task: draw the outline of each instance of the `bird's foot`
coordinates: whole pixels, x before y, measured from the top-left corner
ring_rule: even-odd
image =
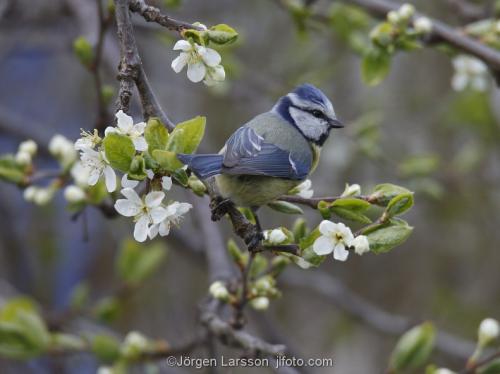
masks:
[[[211,200],[210,205],[212,215],[211,216],[212,221],[219,221],[224,215],[228,213],[228,210],[232,203],[233,202],[229,199],[225,199],[219,196],[216,197]]]
[[[260,247],[263,239],[264,239],[264,235],[262,231],[256,230],[254,232],[247,236],[246,236],[244,240],[250,252],[253,252]]]

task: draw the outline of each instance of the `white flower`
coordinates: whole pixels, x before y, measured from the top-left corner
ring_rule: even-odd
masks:
[[[148,348],[148,341],[146,337],[140,333],[135,331],[130,331],[126,336],[122,345],[121,350],[122,354],[127,357],[128,356],[134,356],[137,354],[139,354]]]
[[[75,185],[70,185],[65,188],[64,193],[64,197],[68,202],[73,203],[77,203],[85,200],[86,199],[86,195],[84,190],[83,190],[79,187]]]
[[[480,346],[484,346],[488,344],[493,340],[497,338],[500,332],[500,328],[499,324],[497,320],[490,318],[488,318],[483,320],[480,324],[478,331],[478,339]]]
[[[71,175],[74,180],[76,185],[82,188],[84,188],[88,187],[89,171],[89,169],[85,168],[82,163],[78,160],[72,167],[70,171]]]
[[[266,310],[269,306],[270,303],[268,298],[266,297],[259,297],[252,299],[250,302],[252,307],[256,310]]]
[[[178,225],[181,220],[183,215],[187,213],[192,207],[192,205],[188,203],[174,202],[166,206],[166,217],[156,224],[151,226],[149,233],[150,238],[154,238],[158,233],[162,236],[167,236],[169,233],[172,225]]]
[[[390,11],[387,15],[387,20],[392,24],[397,24],[400,22],[401,18],[398,12],[396,11]]]
[[[57,133],[49,142],[49,152],[60,162],[63,167],[67,167],[73,163],[77,159],[77,154],[75,149],[74,144],[65,137]]]
[[[23,198],[27,201],[32,203],[36,194],[37,188],[34,186],[29,186],[24,190],[23,194]]]
[[[16,153],[15,158],[16,163],[20,164],[21,165],[30,165],[32,161],[32,158],[30,153],[23,151],[22,152],[21,150]]]
[[[227,300],[229,296],[229,293],[224,283],[220,281],[215,281],[215,282],[211,284],[209,288],[209,292],[215,299],[222,300]]]
[[[35,189],[33,193],[32,201],[36,204],[41,206],[45,205],[51,201],[54,195],[54,190],[51,188],[41,188],[35,187]]]
[[[306,179],[306,180],[294,188],[294,191],[297,191],[296,194],[301,197],[307,199],[312,197],[314,193],[314,190],[310,189],[312,184],[310,179]]]
[[[128,217],[134,217],[135,224],[134,231],[134,238],[139,242],[145,241],[150,233],[150,227],[154,227],[161,222],[166,219],[169,213],[161,204],[165,196],[164,192],[158,191],[148,192],[143,201],[139,196],[132,188],[125,188],[121,190],[121,194],[127,198],[125,199],[118,199],[115,203],[115,208],[119,214]],[[150,238],[153,238],[154,236],[150,235]]]
[[[112,368],[104,366],[100,366],[102,367],[99,367],[96,374],[113,374],[113,372]]]
[[[127,136],[132,140],[137,151],[145,151],[148,149],[148,145],[143,135],[147,123],[141,122],[134,125],[133,119],[121,110],[114,115],[117,119],[117,127],[110,126],[105,129],[105,135],[112,133],[116,133]]]
[[[332,253],[335,259],[341,261],[345,261],[350,253],[345,248],[351,246],[354,239],[354,237],[350,229],[342,223],[334,223],[324,219],[319,225],[320,237],[316,239],[313,245],[313,251],[319,255],[326,255]]]
[[[435,371],[434,370],[434,374],[454,374],[456,373],[447,368],[440,368]]]
[[[113,192],[116,188],[116,176],[115,172],[106,159],[104,153],[101,151],[97,151],[90,148],[85,148],[81,150],[80,156],[82,164],[89,176],[88,177],[87,183],[92,186],[96,184],[101,176],[104,175],[106,187],[109,192]]]
[[[359,255],[361,255],[367,252],[370,250],[368,238],[367,237],[363,235],[358,235],[360,236],[355,237],[351,244],[354,248],[355,253]]]
[[[205,84],[210,85],[223,80],[225,76],[224,68],[220,65],[221,57],[218,52],[210,48],[205,47],[195,43],[191,43],[185,40],[178,40],[172,49],[182,51],[178,57],[173,60],[171,66],[174,71],[178,74],[187,64],[187,75],[189,80],[196,83],[201,81],[206,78]]]
[[[95,128],[93,133],[88,132],[82,129],[81,132],[81,138],[80,138],[75,142],[74,146],[75,150],[82,150],[85,148],[94,148],[99,144],[100,144],[102,140],[99,136],[97,131]]]
[[[361,188],[359,184],[354,184],[350,185],[346,183],[346,186],[342,194],[341,193],[341,197],[346,197],[357,196],[361,194]]]
[[[474,57],[466,55],[460,55],[453,59],[453,64],[455,71],[455,73],[452,79],[452,88],[456,91],[462,91],[469,87],[478,91],[485,91],[488,86],[488,68],[482,61]]]
[[[280,229],[272,229],[274,230],[269,230],[264,233],[265,239],[271,243],[276,245],[281,243],[285,241],[287,238],[286,234]]]
[[[415,12],[415,7],[411,4],[405,3],[407,4],[403,4],[399,9],[398,12],[401,18],[406,19],[410,19],[408,18],[412,17]]]
[[[415,31],[422,34],[427,34],[431,32],[433,27],[432,21],[429,18],[425,17],[418,17],[413,23]]]
[[[32,140],[28,140],[21,142],[18,149],[19,152],[23,152],[27,153],[31,156],[34,156],[36,153],[38,148],[36,143]]]

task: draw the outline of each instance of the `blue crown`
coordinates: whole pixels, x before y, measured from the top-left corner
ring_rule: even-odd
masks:
[[[293,92],[301,99],[316,103],[322,105],[324,105],[330,101],[323,92],[314,86],[310,84],[303,84],[295,88]]]

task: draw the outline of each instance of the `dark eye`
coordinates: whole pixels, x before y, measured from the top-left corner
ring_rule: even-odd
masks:
[[[314,117],[319,118],[323,117],[323,113],[321,111],[317,110],[313,110],[311,113]]]

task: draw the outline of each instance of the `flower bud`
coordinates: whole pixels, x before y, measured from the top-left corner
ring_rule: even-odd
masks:
[[[432,373],[435,374],[454,374],[456,373],[447,368],[440,368],[436,370]]]
[[[34,186],[29,186],[24,190],[23,195],[24,199],[29,202],[33,202],[37,191],[37,188]]]
[[[113,370],[109,367],[102,366],[98,368],[97,373],[98,374],[113,374]]]
[[[431,32],[433,27],[432,22],[429,18],[425,17],[419,17],[414,21],[414,25],[415,31],[421,34],[427,34]]]
[[[67,167],[76,160],[77,154],[76,155],[75,145],[71,142],[65,137],[57,133],[49,142],[49,152],[60,162],[63,167]]]
[[[65,188],[64,193],[64,198],[70,203],[77,203],[85,200],[86,199],[86,195],[84,191],[79,187],[75,185],[70,185]]]
[[[341,193],[341,197],[348,197],[357,196],[361,194],[361,188],[359,184],[354,184],[350,185],[346,183],[346,186],[342,194]]]
[[[478,331],[478,342],[480,346],[484,347],[497,338],[500,332],[500,328],[499,324],[496,320],[491,318],[488,318],[483,320],[480,324]]]
[[[32,156],[33,156],[36,154],[37,150],[37,144],[32,140],[28,140],[21,142],[18,149],[19,152],[23,152],[27,153]]]
[[[204,195],[206,191],[206,187],[198,178],[194,176],[190,176],[188,180],[188,185],[194,193],[200,196]]]
[[[209,293],[216,299],[224,301],[228,299],[230,295],[226,287],[222,281],[215,281],[209,288]]]
[[[427,322],[414,327],[401,336],[391,355],[389,372],[398,372],[419,367],[425,363],[432,352],[434,345],[436,335],[434,326],[431,323]]]
[[[405,3],[407,4],[403,4],[399,9],[398,12],[401,18],[405,19],[409,19],[410,18],[414,15],[415,11],[415,7],[411,4]]]
[[[401,18],[398,12],[394,11],[390,11],[387,15],[387,20],[392,24],[397,24],[400,22]]]
[[[363,235],[359,235],[352,241],[351,245],[354,246],[354,250],[356,254],[361,255],[365,253],[370,251],[369,242],[367,237]]]
[[[50,202],[53,197],[54,192],[52,189],[48,188],[38,188],[37,190],[36,188],[33,198],[33,202],[38,205],[45,205],[49,202]]]
[[[258,292],[266,293],[266,292],[270,291],[273,287],[272,281],[270,277],[266,276],[259,278],[255,283],[255,287]]]
[[[266,238],[269,242],[269,243],[277,245],[283,242],[287,239],[287,237],[284,232],[280,229],[274,229],[269,232],[267,232],[267,238]]]
[[[121,348],[122,353],[125,357],[130,358],[134,358],[139,356],[143,351],[147,349],[148,345],[148,341],[146,337],[145,337],[140,333],[135,331],[131,331],[126,336]]]
[[[256,310],[266,310],[269,306],[270,303],[268,298],[266,297],[258,297],[250,301],[251,306]]]
[[[32,160],[31,157],[30,153],[24,152],[25,151],[20,151],[15,155],[15,159],[18,164],[23,166],[30,165]]]

